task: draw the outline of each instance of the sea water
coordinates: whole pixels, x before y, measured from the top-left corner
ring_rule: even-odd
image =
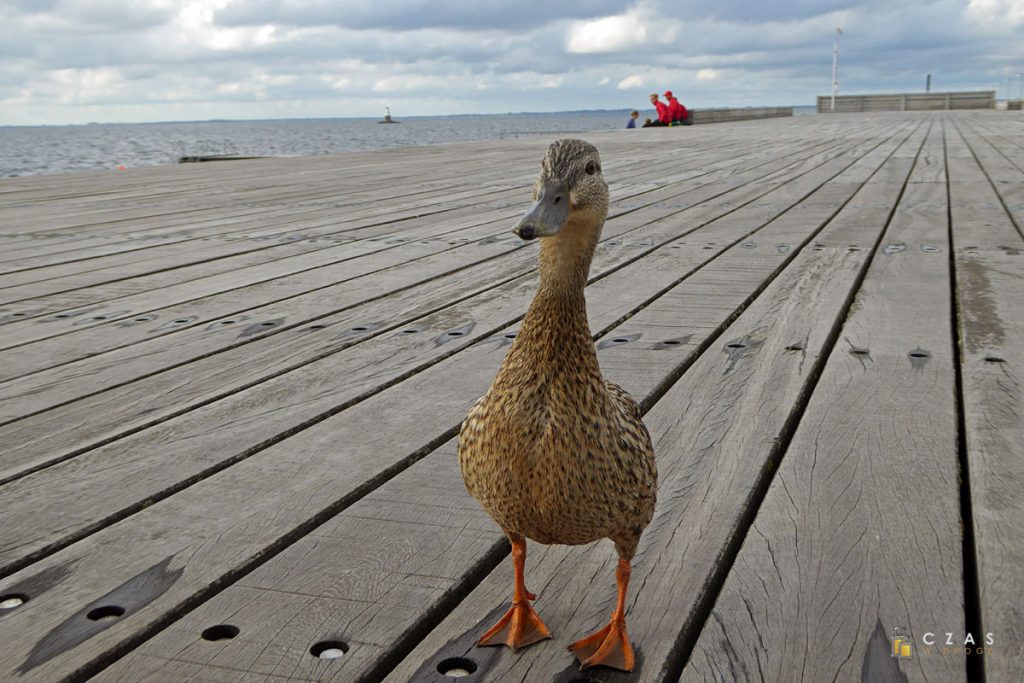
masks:
[[[244,156],[311,155],[349,151],[513,137],[536,134],[566,135],[625,127],[628,111],[602,111],[541,114],[473,115],[405,118],[395,115],[396,124],[380,124],[373,118],[182,122],[138,124],[98,124],[67,126],[30,126],[0,127],[0,177],[61,173],[74,171],[174,164],[183,156],[236,155]]]

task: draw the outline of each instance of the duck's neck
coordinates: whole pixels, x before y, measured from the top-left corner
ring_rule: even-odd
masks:
[[[540,285],[537,298],[557,297],[566,298],[577,298],[582,301],[592,259],[600,233],[600,226],[587,225],[581,222],[573,222],[568,225],[556,236],[542,240],[540,258]]]
[[[540,259],[540,285],[522,326],[510,355],[522,358],[527,366],[541,365],[549,377],[570,373],[579,378],[600,377],[595,348],[589,327],[584,292],[592,259],[600,233],[600,225],[578,222],[567,225],[557,236],[542,240]]]

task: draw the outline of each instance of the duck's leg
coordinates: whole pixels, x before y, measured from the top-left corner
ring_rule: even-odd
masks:
[[[551,638],[550,633],[530,604],[536,596],[525,588],[524,578],[526,546],[524,537],[510,535],[512,546],[512,556],[514,568],[514,591],[511,607],[502,618],[477,641],[477,646],[507,645],[515,651],[541,640]]]
[[[581,670],[594,666],[601,665],[632,672],[634,665],[634,654],[627,635],[625,617],[625,602],[631,569],[629,560],[620,557],[616,572],[618,594],[616,607],[607,626],[569,646],[581,663]]]

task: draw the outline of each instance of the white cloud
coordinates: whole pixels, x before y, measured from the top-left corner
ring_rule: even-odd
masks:
[[[610,78],[606,77],[602,77],[599,82],[598,80],[598,85],[601,86],[608,85],[610,82]]]
[[[351,79],[344,77],[324,77],[324,79],[332,89],[339,90],[346,90],[352,83]]]
[[[619,90],[628,90],[643,87],[644,81],[640,76],[635,74],[626,77],[619,82],[616,87]]]
[[[1012,27],[1014,28],[1024,23],[1024,0],[969,0],[965,13],[969,19],[982,24],[1005,28]]]
[[[229,5],[229,0],[193,0],[184,4],[173,19],[172,26],[176,30],[178,43],[197,43],[203,47],[217,51],[238,51],[272,44],[276,39],[276,27],[269,24],[226,28],[217,26],[215,20],[216,12]]]
[[[702,81],[708,81],[715,80],[721,77],[722,73],[720,70],[709,68],[702,68],[697,71],[696,76],[697,80]]]
[[[677,34],[678,26],[676,22],[653,16],[643,9],[635,9],[626,13],[593,20],[577,22],[570,27],[566,46],[568,53],[589,54],[614,53],[643,48],[655,44],[664,44],[672,42]]]
[[[50,83],[40,83],[42,92],[48,90],[56,95],[58,102],[64,105],[101,101],[105,98],[116,95],[123,86],[123,79],[119,69],[108,67],[102,68],[78,69],[62,69],[49,72]]]

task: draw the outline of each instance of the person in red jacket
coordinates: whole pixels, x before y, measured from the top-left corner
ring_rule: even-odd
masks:
[[[668,107],[671,123],[677,125],[684,124],[688,116],[688,112],[684,105],[682,105],[669,89],[663,94],[668,102]]]
[[[656,109],[658,114],[658,119],[650,124],[650,126],[667,126],[671,124],[671,116],[668,105],[659,101],[659,95],[653,92],[650,96],[650,100],[652,104]],[[644,127],[647,127],[646,122]]]

